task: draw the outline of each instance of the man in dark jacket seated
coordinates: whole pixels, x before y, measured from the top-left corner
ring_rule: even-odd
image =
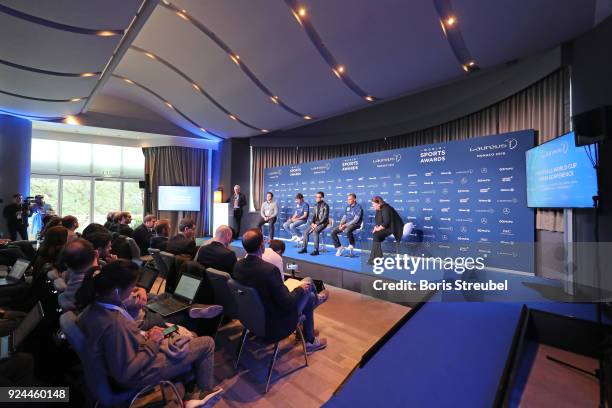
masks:
[[[151,239],[155,233],[153,228],[156,222],[156,216],[148,214],[143,219],[143,223],[136,228],[133,232],[132,236],[138,245],[140,249],[141,256],[148,255],[148,250],[150,243]]]
[[[195,235],[196,229],[196,225],[194,221],[188,218],[184,218],[180,220],[178,228],[179,232],[168,240],[165,251],[177,255],[189,255],[192,259],[195,255],[196,251]]]
[[[226,225],[221,225],[216,229],[214,238],[211,242],[199,248],[196,258],[196,261],[206,268],[212,268],[232,274],[234,266],[237,261],[236,254],[228,248],[229,243],[231,242],[233,233],[231,228]]]
[[[161,251],[165,251],[170,231],[170,225],[169,220],[165,219],[159,219],[155,224],[154,230],[154,234],[150,240],[149,248],[159,249]]]
[[[254,228],[246,231],[242,237],[243,248],[248,252],[246,257],[238,261],[234,267],[233,278],[240,283],[256,289],[264,306],[266,317],[266,337],[275,338],[295,327],[299,316],[304,315],[305,319],[303,324],[307,350],[311,352],[325,348],[327,343],[326,339],[315,337],[314,320],[314,309],[317,302],[316,295],[311,291],[312,280],[308,278],[303,279],[300,285],[290,292],[283,282],[279,271],[277,267],[262,260],[261,256],[265,249],[263,235],[259,229]]]

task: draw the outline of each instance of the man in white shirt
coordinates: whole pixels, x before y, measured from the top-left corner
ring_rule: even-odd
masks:
[[[285,245],[283,241],[279,240],[273,240],[269,242],[269,247],[265,249],[264,253],[262,255],[262,259],[267,262],[272,264],[278,268],[280,272],[281,279],[284,280],[284,274],[283,276],[284,266],[282,255],[285,250]]]

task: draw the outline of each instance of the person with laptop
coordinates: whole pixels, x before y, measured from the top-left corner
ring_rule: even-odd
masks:
[[[87,286],[83,285],[83,299],[86,307],[78,317],[77,323],[86,336],[86,346],[92,355],[100,356],[104,361],[107,373],[121,388],[137,390],[163,380],[171,381],[177,377],[191,372],[195,375],[197,386],[186,395],[190,405],[204,405],[211,406],[220,400],[224,389],[214,385],[213,371],[214,363],[214,340],[209,337],[199,337],[191,338],[179,335],[165,336],[162,327],[154,327],[142,333],[132,317],[123,306],[124,302],[131,297],[139,276],[139,268],[134,262],[120,259],[107,264],[93,275]]]
[[[303,325],[307,351],[312,352],[325,348],[327,344],[326,339],[315,337],[314,318],[314,309],[317,303],[316,296],[311,288],[312,280],[305,278],[290,292],[279,277],[280,273],[279,269],[261,258],[265,249],[263,235],[259,228],[251,228],[244,233],[242,239],[243,246],[247,253],[246,257],[238,261],[234,268],[233,278],[238,282],[256,289],[264,306],[266,314],[266,332],[268,336],[272,337],[285,332],[296,325],[300,315],[306,316]]]

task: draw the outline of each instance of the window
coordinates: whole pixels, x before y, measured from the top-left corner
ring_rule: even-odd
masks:
[[[64,178],[62,184],[62,190],[61,209],[62,215],[74,215],[79,221],[80,226],[78,230],[80,232],[85,227],[91,223],[91,179],[85,178],[80,178],[76,179],[70,178]]]
[[[141,223],[144,215],[144,193],[138,182],[144,179],[144,156],[140,148],[69,142],[32,138],[32,170],[30,195],[42,194],[58,215],[74,215],[79,219],[80,231],[93,221],[102,224],[106,221],[107,213],[113,211],[131,211],[133,219],[133,228]]]
[[[121,209],[121,181],[101,180],[95,180],[94,185],[94,222],[101,224],[106,222],[107,213],[117,211]]]

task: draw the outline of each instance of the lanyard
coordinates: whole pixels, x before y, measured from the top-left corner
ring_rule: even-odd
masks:
[[[99,305],[108,310],[113,310],[117,311],[122,314],[125,318],[131,321],[134,321],[133,317],[124,309],[123,308],[113,304],[111,304],[100,302],[95,302]]]

